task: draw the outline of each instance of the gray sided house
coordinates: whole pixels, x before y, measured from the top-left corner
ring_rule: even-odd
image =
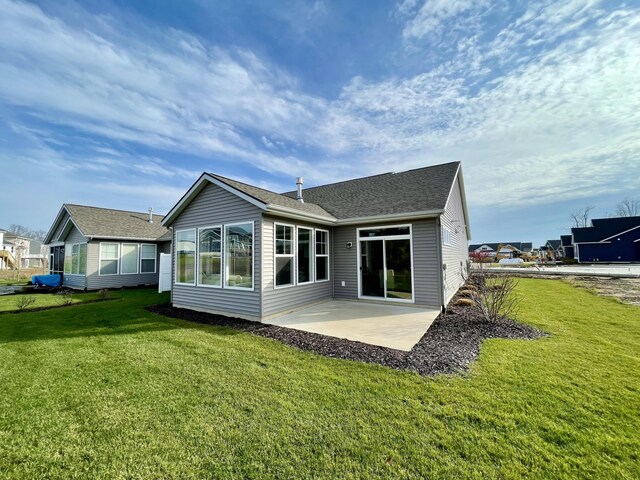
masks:
[[[301,190],[301,179],[298,191],[279,194],[210,173],[203,174],[166,216],[163,224],[173,230],[173,269],[172,302],[174,306],[260,321],[329,299],[378,301],[444,307],[463,283],[467,267],[467,245],[470,235],[462,173],[460,163],[456,162],[397,173],[389,173]]]
[[[127,286],[154,285],[158,283],[159,259],[160,253],[170,253],[171,232],[162,225],[163,216],[147,213],[133,212],[69,204],[64,203],[44,241],[49,246],[49,265],[50,273],[63,275],[63,285],[71,288],[91,290],[106,288],[119,288]]]

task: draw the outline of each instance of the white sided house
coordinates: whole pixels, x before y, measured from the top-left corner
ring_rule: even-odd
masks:
[[[214,174],[204,173],[165,217],[163,224],[173,230],[172,305],[179,307],[261,321],[325,300],[337,299],[391,302],[443,308],[463,283],[467,267],[467,246],[470,234],[461,164],[456,162],[397,173],[388,173],[302,190],[302,178],[298,182],[298,191],[279,194]]]
[[[49,262],[50,274],[62,274],[62,285],[71,288],[89,290],[158,284],[160,254],[171,252],[171,232],[162,225],[163,216],[150,213],[133,212],[64,203],[44,240],[49,248]]]

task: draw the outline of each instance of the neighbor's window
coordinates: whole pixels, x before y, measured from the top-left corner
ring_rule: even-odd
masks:
[[[222,250],[221,227],[217,227],[203,228],[199,229],[198,264],[198,285],[221,286],[221,258]]]
[[[121,274],[138,274],[138,244],[123,243],[121,246]]]
[[[100,243],[100,258],[99,275],[118,275],[119,257],[119,249],[120,245],[117,243]]]
[[[316,281],[329,280],[329,246],[328,244],[329,232],[325,230],[316,230],[316,237],[315,241],[316,249],[316,261],[315,265]]]
[[[233,288],[240,288],[253,289],[253,223],[243,223],[245,224],[225,225],[224,229],[225,233],[225,286]]]
[[[293,285],[293,278],[294,251],[293,244],[293,226],[275,224],[275,285],[280,286]]]
[[[176,283],[191,284],[195,284],[195,263],[196,241],[195,229],[190,230],[176,231]]]
[[[308,283],[313,281],[313,256],[312,239],[313,241],[312,229],[302,227],[298,227],[297,250],[298,278],[297,277],[298,284]]]
[[[87,244],[71,244],[65,250],[66,252],[64,262],[64,274],[86,275]]]
[[[155,273],[156,271],[157,245],[153,244],[142,244],[140,251],[140,273]]]

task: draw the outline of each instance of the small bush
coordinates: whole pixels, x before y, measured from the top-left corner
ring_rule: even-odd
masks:
[[[34,297],[25,295],[21,295],[16,299],[15,304],[18,310],[18,311],[22,311],[28,308],[35,303],[36,299]]]
[[[516,315],[519,305],[519,299],[515,293],[515,289],[519,281],[513,277],[505,275],[491,275],[486,268],[480,268],[473,271],[467,280],[466,290],[474,292],[467,298],[473,302],[473,306],[484,320],[492,323],[498,321],[500,317],[511,317]]]
[[[73,293],[69,290],[64,290],[60,292],[59,291],[57,300],[60,305],[71,305],[73,302]]]
[[[107,289],[102,289],[97,292],[97,298],[101,300],[106,300],[110,298],[111,296],[111,292]]]

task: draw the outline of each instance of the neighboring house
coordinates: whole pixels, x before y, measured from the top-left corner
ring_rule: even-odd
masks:
[[[574,247],[572,243],[572,235],[561,235],[560,240],[561,238],[561,246],[563,253],[564,258],[570,259],[574,259]]]
[[[42,242],[5,230],[0,229],[0,269],[29,268],[44,267],[45,257],[42,252]]]
[[[559,239],[554,239],[552,240],[547,240],[545,244],[547,255],[553,259],[553,260],[563,258],[564,252],[562,246],[562,241]]]
[[[473,244],[469,245],[468,250],[469,255],[473,257],[478,255],[499,258],[508,258],[519,257],[525,254],[531,254],[533,248],[532,246],[532,242],[494,242],[496,243]]]
[[[592,219],[592,227],[578,228],[572,228],[572,242],[574,249],[574,258],[580,262],[640,262],[640,216],[626,217]]]
[[[470,234],[462,173],[459,162],[401,172],[378,175],[302,190],[302,180],[298,181],[298,191],[279,194],[214,174],[204,173],[166,216],[163,224],[173,230],[174,255],[172,301],[174,306],[227,315],[258,321],[328,299],[375,300],[442,307],[446,305],[464,281],[467,265],[467,244]]]
[[[158,283],[159,254],[170,252],[171,232],[162,225],[163,216],[143,213],[69,204],[64,204],[57,216],[46,237],[45,242],[49,248],[50,274],[63,274],[63,285],[72,288],[93,290],[104,288],[118,288],[126,286],[153,285]]]

